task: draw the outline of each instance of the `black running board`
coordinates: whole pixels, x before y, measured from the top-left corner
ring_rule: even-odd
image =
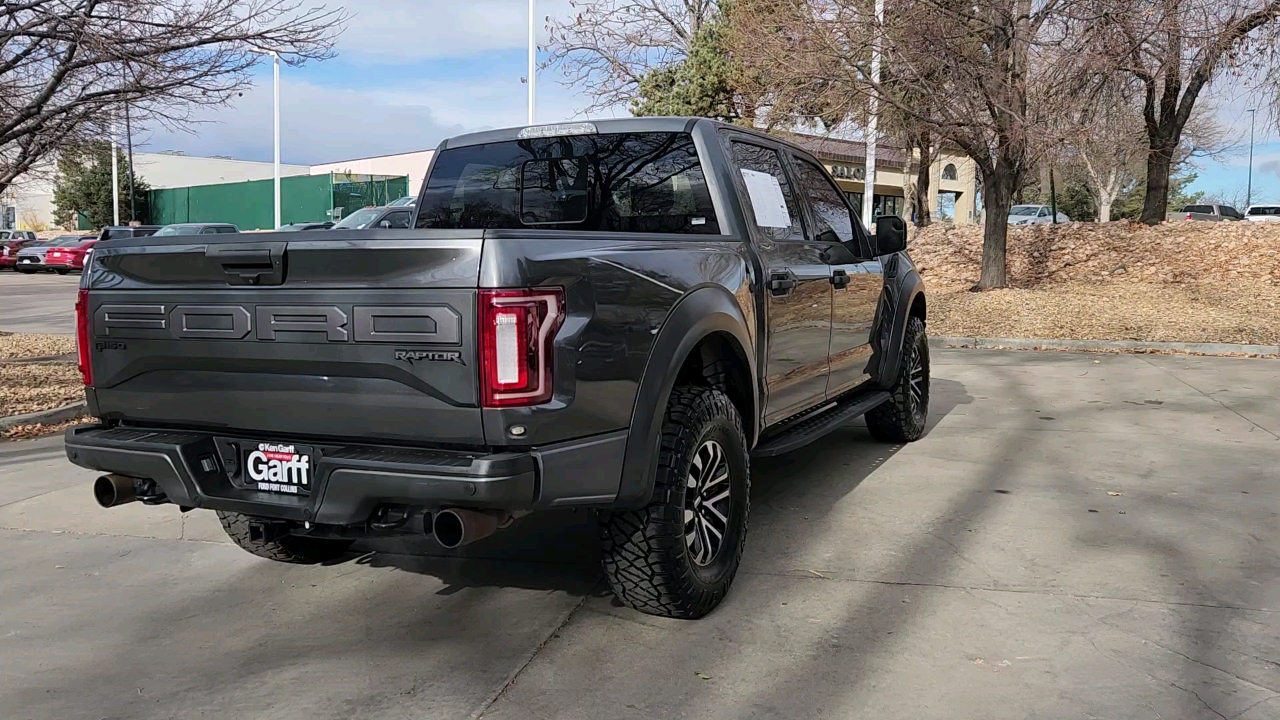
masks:
[[[889,400],[890,394],[884,391],[868,391],[842,400],[833,407],[797,421],[777,434],[761,440],[751,453],[753,457],[771,457],[783,454],[805,446],[835,430],[850,420],[862,415]]]

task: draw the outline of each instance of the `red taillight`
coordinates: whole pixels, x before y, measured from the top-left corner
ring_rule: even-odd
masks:
[[[91,344],[88,289],[79,289],[75,306],[78,366],[85,386],[92,386],[93,382],[92,368],[90,362],[90,350]]]
[[[514,290],[479,290],[479,340],[482,404],[486,407],[506,407],[535,405],[548,401],[552,396],[553,338],[564,319],[564,296],[561,288],[538,288]]]
[[[1191,213],[1187,213],[1186,218],[1186,220],[1191,220],[1193,219]]]

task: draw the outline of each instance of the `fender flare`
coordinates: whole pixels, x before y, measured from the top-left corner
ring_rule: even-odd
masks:
[[[737,342],[749,366],[748,373],[751,388],[753,413],[759,410],[759,394],[753,343],[750,339],[747,322],[734,296],[721,287],[702,287],[688,294],[675,305],[663,323],[652,348],[636,394],[629,429],[620,484],[614,507],[639,508],[651,503],[661,441],[661,428],[666,408],[680,368],[693,350],[707,336],[719,332],[727,333]],[[754,445],[756,418],[744,418],[750,425],[748,445]]]
[[[887,338],[887,342],[883,345],[879,364],[877,368],[877,382],[884,388],[891,387],[897,376],[896,370],[898,366],[910,311],[917,299],[925,295],[924,283],[918,272],[913,267],[906,274],[895,280],[896,288],[886,287],[886,297],[896,297],[896,306],[892,308],[892,321]]]

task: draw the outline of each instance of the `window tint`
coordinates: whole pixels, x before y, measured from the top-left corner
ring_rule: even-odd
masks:
[[[439,153],[422,194],[417,227],[451,229],[522,228],[659,233],[719,234],[719,225],[692,137],[683,133],[626,133],[528,139],[448,149]]]
[[[763,173],[775,179],[780,187],[791,225],[784,227],[775,227],[761,226],[760,219],[762,210],[752,207],[760,232],[766,237],[773,240],[802,239],[802,233],[797,205],[793,190],[783,169],[779,155],[776,150],[741,142],[733,142],[731,146],[734,160],[745,180],[747,172]],[[757,201],[748,187],[748,205]]]
[[[1251,216],[1271,216],[1280,215],[1280,206],[1254,206],[1247,209],[1247,214]]]
[[[846,242],[853,239],[853,224],[850,212],[838,190],[819,167],[804,159],[797,159],[796,165],[799,184],[807,197],[817,225],[814,231],[814,239],[833,242]]]
[[[1205,214],[1214,214],[1213,206],[1207,205],[1188,205],[1183,208],[1182,212],[1188,213]]]
[[[1234,207],[1228,206],[1222,206],[1222,211],[1223,215],[1230,217],[1237,218],[1241,217],[1238,211]]]
[[[230,234],[234,234],[238,233],[237,228],[230,226],[221,226],[217,228],[217,233]]]
[[[410,223],[410,213],[406,212],[395,212],[390,214],[385,218],[389,223],[389,228],[408,228]]]

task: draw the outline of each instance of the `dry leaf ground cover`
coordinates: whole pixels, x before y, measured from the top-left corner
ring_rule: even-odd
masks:
[[[0,333],[0,359],[50,356],[74,354],[76,352],[74,337],[65,335],[13,333]]]
[[[983,233],[980,226],[934,226],[914,234],[909,249],[929,287],[931,332],[934,336],[1031,338],[1280,344],[1280,223],[1227,223],[1173,222],[1151,227],[1121,222],[1101,225],[1086,223],[1009,230],[1008,246],[1009,289],[974,293],[968,291],[978,277]]]
[[[84,389],[75,363],[59,363],[0,364],[0,417],[24,414],[64,406],[84,399]]]

